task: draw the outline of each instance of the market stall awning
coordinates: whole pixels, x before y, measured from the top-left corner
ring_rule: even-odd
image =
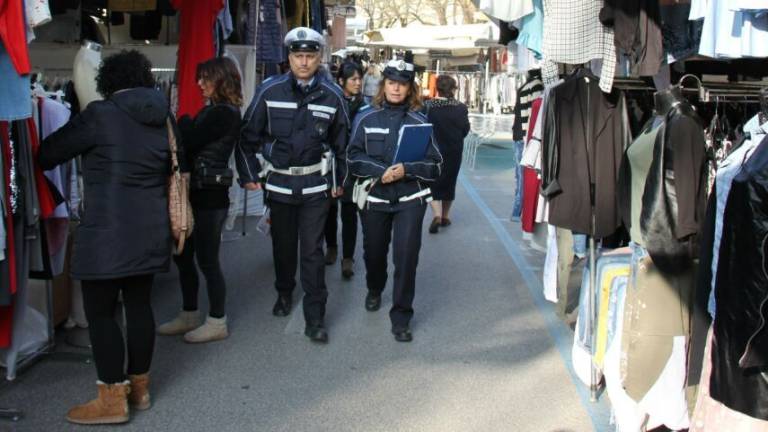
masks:
[[[384,46],[396,48],[411,49],[421,48],[431,50],[473,50],[481,47],[488,46],[488,41],[498,40],[499,31],[498,26],[489,22],[478,24],[437,26],[414,25],[403,28],[393,28],[373,30],[366,33],[363,44],[369,46]]]

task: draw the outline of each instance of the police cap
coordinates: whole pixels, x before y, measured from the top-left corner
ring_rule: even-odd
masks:
[[[318,52],[323,44],[324,40],[321,34],[311,28],[303,27],[297,27],[286,34],[284,41],[285,46],[292,52]]]

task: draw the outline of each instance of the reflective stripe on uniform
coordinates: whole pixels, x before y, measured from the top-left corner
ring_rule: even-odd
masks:
[[[314,104],[308,104],[308,109],[313,111],[317,111],[324,112],[330,114],[335,114],[337,110],[336,108],[330,106]]]
[[[280,108],[293,109],[297,109],[299,105],[295,102],[287,102],[279,101],[265,100],[267,107]]]

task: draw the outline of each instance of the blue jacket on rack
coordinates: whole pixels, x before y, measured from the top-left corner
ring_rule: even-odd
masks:
[[[381,107],[365,107],[358,113],[353,126],[347,153],[348,173],[360,178],[380,178],[391,165],[396,153],[399,131],[402,126],[428,123],[426,116],[419,112],[411,111],[407,105],[397,106],[385,104]],[[382,211],[396,211],[410,206],[423,204],[431,200],[428,184],[432,183],[439,177],[443,160],[433,134],[424,160],[404,163],[405,178],[389,184],[376,183],[369,193],[369,201],[366,208]],[[417,194],[421,194],[415,199],[406,199]]]
[[[255,96],[244,117],[244,125],[235,155],[241,184],[260,181],[261,165],[256,155],[260,152],[264,159],[278,169],[312,166],[321,162],[323,153],[329,150],[338,155],[345,152],[349,119],[347,103],[340,88],[326,78],[323,71],[319,70],[305,89],[301,87],[291,72],[265,80],[257,90]],[[319,172],[313,174],[292,176],[269,171],[264,187],[266,199],[289,204],[295,204],[329,197],[332,184],[331,172],[324,176]],[[337,178],[337,185],[341,187],[341,179]]]

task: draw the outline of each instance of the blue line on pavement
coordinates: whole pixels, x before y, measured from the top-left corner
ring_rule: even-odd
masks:
[[[553,338],[581,400],[582,404],[588,412],[596,432],[610,431],[610,411],[604,397],[597,403],[590,402],[589,390],[575,374],[572,368],[571,350],[573,341],[573,336],[570,331],[554,314],[551,307],[543,297],[543,285],[540,277],[536,275],[519,248],[497,217],[480,196],[476,189],[464,175],[460,172],[459,181],[467,193],[484,215],[497,235],[520,272],[533,298],[535,303],[546,323],[550,334]]]

